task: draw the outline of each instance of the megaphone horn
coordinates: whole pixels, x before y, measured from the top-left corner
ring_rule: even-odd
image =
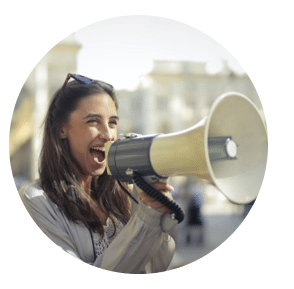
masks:
[[[151,135],[145,136],[127,135],[122,139],[106,144],[107,170],[108,174],[112,174],[117,180],[126,181],[131,179],[135,172],[143,176],[155,175],[161,177],[180,175],[192,175],[208,181],[219,189],[232,203],[245,204],[255,200],[259,192],[265,172],[267,157],[267,134],[265,124],[258,110],[251,100],[242,94],[233,92],[221,95],[213,104],[208,115],[198,123],[187,129],[176,133]]]

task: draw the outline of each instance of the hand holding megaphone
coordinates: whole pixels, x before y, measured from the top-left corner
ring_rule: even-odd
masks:
[[[152,197],[150,196],[146,193],[142,191],[139,196],[140,201],[146,205],[151,207],[155,210],[165,213],[172,213],[172,210],[167,207],[163,204]],[[155,183],[151,183],[151,186],[162,194],[167,198],[172,201],[173,199],[171,192],[173,191],[173,189],[168,183],[162,182],[153,182]]]

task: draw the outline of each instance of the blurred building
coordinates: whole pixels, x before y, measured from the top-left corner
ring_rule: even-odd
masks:
[[[81,46],[75,39],[74,35],[71,35],[52,48],[41,60],[32,71],[21,90],[14,109],[11,125],[10,134],[10,144],[9,148],[11,164],[14,177],[18,188],[24,181],[33,179],[37,177],[38,160],[42,138],[42,125],[50,99],[54,93],[62,84],[65,79],[67,73],[76,71],[77,63],[76,59]]]
[[[223,68],[218,73],[212,74],[207,73],[206,63],[185,61],[163,61],[159,60],[154,62],[153,70],[149,74],[141,78],[140,86],[134,91],[118,91],[120,103],[123,103],[120,114],[123,121],[121,128],[124,132],[133,131],[144,134],[175,132],[184,129],[193,125],[206,116],[213,103],[221,94],[232,91],[242,93],[251,99],[262,113],[262,107],[257,93],[250,79],[246,73],[238,74],[231,69],[226,62],[223,62]]]

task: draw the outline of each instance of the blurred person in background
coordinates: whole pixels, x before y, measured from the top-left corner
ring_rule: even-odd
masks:
[[[160,224],[162,215],[172,213],[167,208],[150,197],[135,186],[125,185],[137,202],[133,201],[118,185],[113,176],[106,174],[105,142],[117,140],[118,104],[112,85],[75,74],[68,74],[63,86],[56,92],[49,107],[45,121],[44,139],[40,158],[39,179],[22,187],[20,193],[25,206],[33,219],[44,233],[63,250],[89,264],[112,271],[127,273],[149,273],[165,271],[168,267],[172,259],[175,247],[175,243],[168,233],[162,231]],[[156,189],[162,191],[170,200],[172,187],[167,184],[158,182],[153,184]]]
[[[190,197],[187,212],[187,223],[188,229],[186,237],[186,243],[188,244],[195,243],[195,241],[197,245],[204,245],[204,222],[203,217],[201,212],[201,208],[204,202],[204,195],[203,188],[200,183],[191,183],[188,188],[190,195]]]

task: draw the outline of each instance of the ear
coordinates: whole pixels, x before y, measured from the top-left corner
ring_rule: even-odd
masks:
[[[67,137],[67,131],[65,127],[62,127],[62,128],[60,132],[60,136],[62,139],[66,139]]]

